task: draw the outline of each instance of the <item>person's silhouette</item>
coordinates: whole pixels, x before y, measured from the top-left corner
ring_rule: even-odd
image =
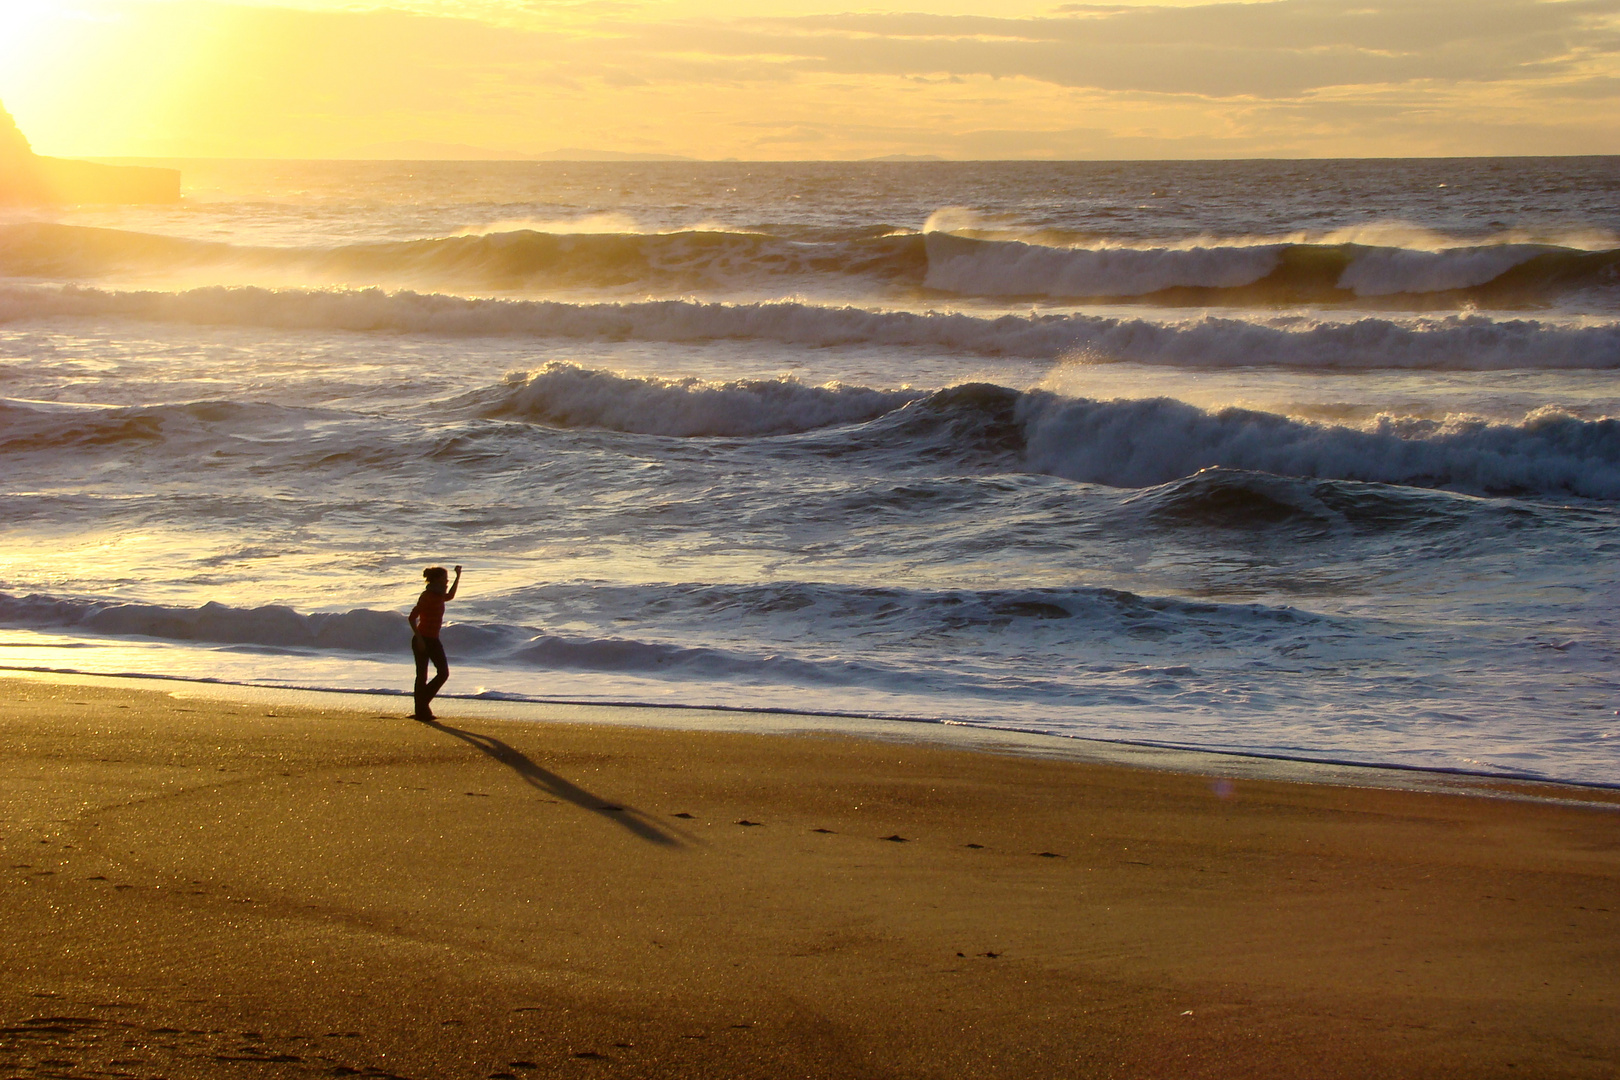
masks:
[[[457,564],[454,568],[455,582],[450,584],[448,574],[443,567],[433,566],[424,570],[423,575],[427,582],[426,587],[407,618],[413,632],[412,647],[416,668],[414,718],[422,722],[435,719],[429,704],[448,678],[449,671],[447,659],[440,638],[445,604],[456,596],[463,567]],[[435,677],[429,682],[427,672],[430,659],[436,670]]]

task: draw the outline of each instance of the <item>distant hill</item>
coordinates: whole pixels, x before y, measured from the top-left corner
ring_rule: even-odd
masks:
[[[36,155],[9,113],[0,105],[0,205],[99,203],[166,203],[180,200],[180,173],[176,170],[134,166],[115,166]]]

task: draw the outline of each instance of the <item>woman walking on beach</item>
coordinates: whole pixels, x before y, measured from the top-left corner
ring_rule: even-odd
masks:
[[[445,604],[456,596],[463,567],[454,566],[455,581],[451,583],[444,567],[432,566],[423,571],[426,587],[407,618],[413,632],[412,647],[416,667],[414,719],[421,721],[431,721],[435,719],[430,707],[430,702],[448,678],[448,662],[439,636],[443,620]],[[435,677],[429,682],[427,672],[430,659],[436,670]]]

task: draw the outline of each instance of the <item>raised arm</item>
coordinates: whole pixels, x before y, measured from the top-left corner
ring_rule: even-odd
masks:
[[[447,593],[445,598],[447,602],[455,598],[463,568],[459,565],[454,566],[454,579]]]

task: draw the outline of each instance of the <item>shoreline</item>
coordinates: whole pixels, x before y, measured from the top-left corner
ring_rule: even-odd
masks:
[[[1470,794],[1486,797],[1607,806],[1606,795],[1615,794],[1614,806],[1620,810],[1620,782],[1545,779],[1529,775],[1165,745],[1150,742],[1033,732],[969,722],[843,713],[661,703],[548,700],[440,694],[433,704],[449,716],[546,723],[555,721],[560,713],[584,711],[592,722],[670,730],[713,731],[768,735],[821,732],[875,740],[931,745],[1083,763],[1109,764],[1179,773],[1339,786]],[[150,690],[153,683],[178,686],[167,693],[224,702],[271,702],[302,707],[387,711],[409,697],[409,693],[336,688],[283,687],[155,674],[104,675],[65,669],[20,668],[0,665],[0,680],[8,678]]]
[[[492,1077],[886,1080],[1219,1077],[1599,1080],[1620,1056],[1612,1009],[1620,997],[1620,857],[1608,793],[1558,802],[1169,771],[807,729],[769,734],[648,726],[598,710],[558,708],[554,723],[466,715],[458,702],[435,724],[271,694],[252,702],[81,680],[4,679],[0,701],[0,949],[0,1062],[20,1075],[298,1078],[335,1075],[482,1080]]]

